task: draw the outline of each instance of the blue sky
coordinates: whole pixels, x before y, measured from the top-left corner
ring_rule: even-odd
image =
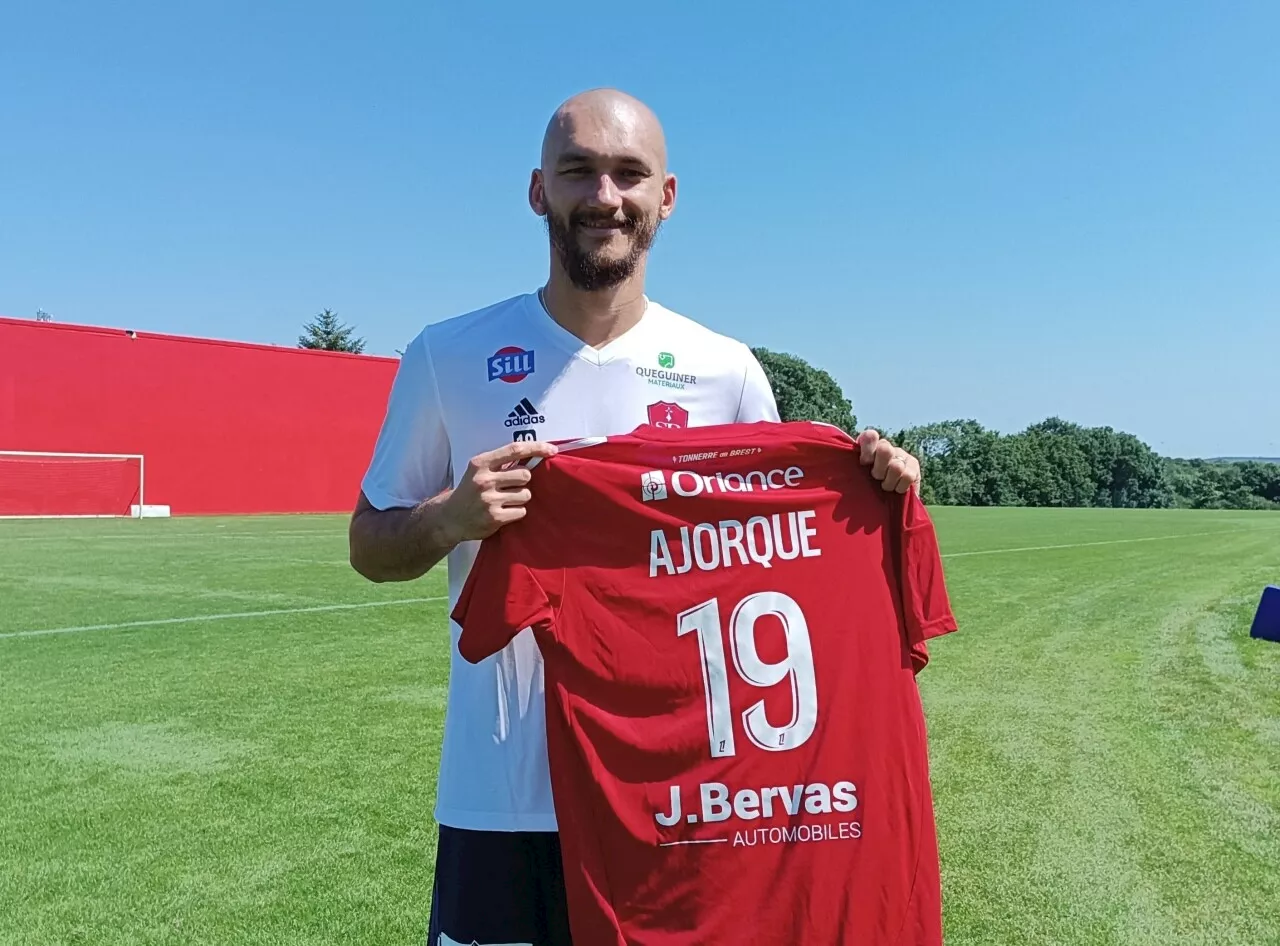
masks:
[[[1280,4],[1264,2],[989,3],[652,3],[636,6],[427,3],[68,3],[8,4],[0,15],[0,314],[29,318],[41,307],[62,321],[293,344],[302,323],[326,306],[357,326],[375,353],[392,353],[427,323],[536,287],[547,271],[545,236],[525,197],[548,113],[572,92],[615,85],[646,99],[663,119],[680,188],[676,213],[658,238],[648,286],[655,299],[749,343],[795,352],[833,373],[863,421],[888,428],[964,416],[1009,433],[1051,415],[1128,430],[1170,455],[1280,454]]]

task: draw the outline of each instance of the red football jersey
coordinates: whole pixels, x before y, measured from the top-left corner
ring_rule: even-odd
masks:
[[[915,676],[928,660],[926,639],[955,629],[932,523],[916,494],[886,493],[859,462],[853,439],[826,424],[762,423],[682,429],[651,427],[568,449],[534,467],[528,516],[484,541],[455,611],[463,658],[480,662],[531,626],[545,660],[549,759],[574,941],[585,946],[841,946],[934,946],[941,943],[940,881],[924,722]]]

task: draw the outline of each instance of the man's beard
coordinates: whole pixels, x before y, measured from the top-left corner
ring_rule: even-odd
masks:
[[[653,243],[661,222],[657,214],[649,219],[628,215],[619,232],[630,237],[630,248],[623,257],[616,259],[606,257],[602,251],[587,252],[582,249],[577,240],[578,228],[594,221],[615,223],[616,217],[577,212],[566,219],[549,210],[544,219],[551,244],[571,282],[576,288],[586,291],[594,291],[614,287],[631,276]]]

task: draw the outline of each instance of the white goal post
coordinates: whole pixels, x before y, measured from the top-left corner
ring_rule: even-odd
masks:
[[[139,518],[169,515],[169,507],[145,505],[145,457],[140,454],[123,454],[0,450],[0,518]]]

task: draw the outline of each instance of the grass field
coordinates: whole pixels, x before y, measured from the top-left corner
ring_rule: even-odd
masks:
[[[357,577],[346,564],[345,521],[338,517],[0,523],[0,944],[149,944],[340,944],[422,944],[434,853],[431,808],[448,666],[443,570],[412,584],[375,586]],[[1248,639],[1248,624],[1263,585],[1280,581],[1280,514],[1174,511],[935,509],[960,633],[936,643],[921,684],[930,722],[948,944],[1071,944],[1249,946],[1280,943],[1280,646]]]

